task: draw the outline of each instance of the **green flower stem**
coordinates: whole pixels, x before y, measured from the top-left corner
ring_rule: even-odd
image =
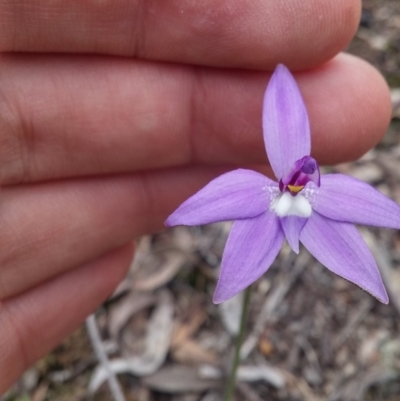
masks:
[[[238,335],[236,340],[234,358],[230,373],[229,379],[224,398],[223,401],[232,401],[235,388],[236,384],[237,370],[239,365],[240,359],[240,352],[241,348],[244,338],[247,320],[249,303],[251,290],[251,286],[249,286],[244,292],[243,302],[241,316],[240,327]]]

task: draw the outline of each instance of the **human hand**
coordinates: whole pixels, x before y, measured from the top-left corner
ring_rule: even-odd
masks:
[[[349,42],[358,25],[360,6],[359,0],[308,0],[306,7],[302,1],[245,0],[196,1],[192,0],[106,1],[28,1],[0,0],[0,51],[6,52],[0,58],[0,150],[2,190],[1,194],[0,273],[0,392],[5,391],[30,364],[50,350],[104,300],[123,276],[130,262],[133,250],[131,241],[139,235],[160,229],[165,218],[181,201],[229,166],[265,163],[261,131],[261,105],[269,73],[279,61],[295,71],[307,71],[295,74],[307,104],[312,127],[314,156],[322,163],[334,163],[358,157],[375,144],[385,132],[390,116],[390,102],[385,82],[368,64],[352,56],[340,55],[323,65]]]

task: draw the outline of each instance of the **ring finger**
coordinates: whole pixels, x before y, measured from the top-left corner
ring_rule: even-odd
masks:
[[[193,168],[103,178],[74,180],[54,183],[25,185],[4,188],[1,195],[0,232],[0,300],[13,296],[49,278],[95,259],[108,252],[129,242],[141,234],[158,230],[163,227],[163,221],[176,205],[219,173],[221,169]]]

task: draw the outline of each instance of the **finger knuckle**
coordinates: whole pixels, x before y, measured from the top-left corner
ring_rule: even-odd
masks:
[[[30,172],[30,168],[29,153],[28,149],[32,143],[33,139],[33,126],[26,117],[24,117],[22,112],[16,101],[12,101],[4,88],[0,84],[0,167],[0,179],[2,184],[15,184],[29,180]]]

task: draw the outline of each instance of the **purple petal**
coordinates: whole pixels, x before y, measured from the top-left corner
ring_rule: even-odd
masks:
[[[312,206],[319,213],[334,220],[349,222],[366,225],[378,226],[390,228],[400,228],[400,206],[367,184],[354,178],[340,174],[330,174],[321,177],[321,186],[318,191]]]
[[[289,217],[280,218],[281,225],[285,235],[287,241],[294,252],[298,254],[299,252],[299,239],[301,231],[308,219],[295,216],[287,216]]]
[[[178,207],[168,218],[165,223],[167,226],[184,225],[199,225],[222,221],[250,218],[254,217],[268,210],[271,200],[271,191],[277,191],[277,184],[265,176],[261,174],[251,170],[238,169],[223,175],[215,179]]]
[[[309,122],[306,109],[303,100],[296,82],[287,68],[282,65],[278,65],[269,83],[264,97],[263,112],[263,126],[264,140],[268,157],[271,165],[278,180],[282,178],[289,173],[295,162],[305,156],[310,155],[311,146]]]
[[[238,220],[234,223],[225,248],[222,261],[220,275],[214,295],[213,300],[214,303],[220,303],[229,299],[250,285],[266,272],[275,259],[282,245],[284,235],[281,229],[277,216],[272,212],[267,212],[255,218],[244,220]]]
[[[383,303],[388,304],[388,297],[377,266],[369,250],[358,231],[352,224],[330,220],[314,212],[302,230],[300,236],[300,240],[309,251],[323,265],[336,274],[357,285]]]

